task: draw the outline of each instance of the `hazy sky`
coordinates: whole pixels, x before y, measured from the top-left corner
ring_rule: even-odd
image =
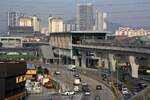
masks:
[[[7,25],[6,20],[7,22],[7,18],[6,16],[8,11],[16,11],[21,12],[26,14],[24,15],[31,15],[35,14],[41,17],[43,22],[47,22],[47,19],[50,14],[53,15],[64,17],[65,20],[71,19],[71,18],[75,17],[76,11],[76,5],[77,1],[79,2],[79,1],[83,3],[89,2],[93,4],[95,9],[100,9],[98,10],[104,11],[108,13],[108,19],[110,22],[114,22],[132,26],[150,26],[150,0],[5,0],[0,0],[0,31],[4,29],[4,27]]]

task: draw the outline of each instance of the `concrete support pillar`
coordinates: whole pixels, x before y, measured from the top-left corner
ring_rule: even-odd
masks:
[[[110,66],[110,70],[115,72],[116,68],[116,60],[114,59],[114,55],[113,54],[109,54],[109,60]]]
[[[139,66],[140,65],[136,64],[135,59],[137,59],[133,56],[129,56],[129,61],[131,65],[131,69],[132,77],[134,78],[138,78],[138,70]]]
[[[75,65],[78,66],[80,66],[79,62],[79,58],[77,56],[75,60]]]
[[[81,55],[81,67],[86,68],[86,52],[82,52]]]
[[[108,58],[104,58],[104,68],[107,69],[109,68],[109,63]]]
[[[98,67],[102,67],[102,58],[100,56],[97,63]]]

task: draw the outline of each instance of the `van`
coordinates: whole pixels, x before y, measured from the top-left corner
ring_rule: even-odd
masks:
[[[74,81],[74,85],[79,85],[81,82],[81,78],[75,78]]]

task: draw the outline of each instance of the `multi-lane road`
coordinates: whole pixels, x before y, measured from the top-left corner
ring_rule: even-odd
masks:
[[[85,72],[82,72],[77,70],[78,73],[80,73],[80,75],[82,82],[85,82],[89,84],[91,91],[91,95],[89,96],[84,96],[82,93],[82,100],[95,100],[93,99],[97,96],[100,96],[102,100],[112,100],[113,96],[113,95],[112,91],[108,87],[96,80],[95,80],[92,78],[88,76],[89,77],[85,76],[87,75],[81,74]],[[61,67],[57,68],[55,68],[51,66],[50,68],[49,66],[49,69],[51,72],[56,71],[60,71],[61,73],[62,74],[55,77],[60,80],[60,81],[64,83],[68,86],[70,87],[67,87],[71,89],[69,90],[73,90],[73,86],[74,76],[73,78],[74,72],[70,71],[69,71],[66,69]],[[100,85],[102,86],[102,90],[96,90],[96,85]],[[80,100],[79,98],[76,100]],[[95,76],[98,77],[100,76]]]
[[[44,89],[43,93],[41,94],[36,94],[29,96],[29,99],[27,100],[48,100],[48,96],[52,96],[53,100],[95,100],[95,97],[98,96],[102,99],[100,100],[112,100],[113,96],[113,95],[112,91],[108,87],[96,80],[90,77],[83,74],[81,74],[85,72],[80,71],[76,71],[80,73],[80,77],[82,81],[82,82],[86,82],[89,86],[91,91],[91,95],[87,96],[83,95],[85,94],[81,92],[71,96],[64,96],[60,94],[51,94],[51,91],[50,90]],[[74,88],[73,84],[74,80],[73,74],[74,76],[74,72],[70,71],[69,72],[66,68],[58,67],[54,67],[51,66],[47,67],[52,75],[53,75],[55,80],[56,80],[60,83],[64,90],[69,91],[73,91],[73,86]],[[96,85],[100,85],[102,86],[102,90],[96,90]],[[52,74],[56,71],[58,71],[62,74],[58,75],[56,75]]]

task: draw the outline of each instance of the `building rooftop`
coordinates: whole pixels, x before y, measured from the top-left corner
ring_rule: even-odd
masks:
[[[112,32],[106,31],[71,31],[71,33],[105,33],[110,34]]]
[[[86,34],[91,33],[100,34],[100,33],[104,34],[102,33],[111,34],[111,32],[107,31],[71,31],[69,32],[52,32],[49,34],[57,34],[66,33],[70,34],[74,33],[72,34],[77,33],[81,34],[84,33],[88,33]]]

